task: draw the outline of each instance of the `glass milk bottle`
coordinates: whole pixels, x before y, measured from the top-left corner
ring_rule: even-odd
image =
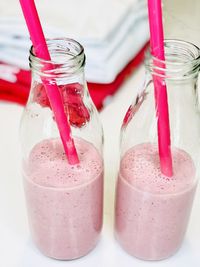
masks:
[[[200,139],[200,122],[198,102],[197,82],[200,60],[200,52],[198,48],[191,43],[175,40],[165,40],[165,47],[166,61],[162,62],[148,54],[145,61],[146,73],[146,81],[143,89],[138,94],[134,102],[130,107],[125,117],[121,130],[121,157],[120,168],[116,188],[115,215],[115,234],[116,238],[122,247],[130,254],[138,258],[145,260],[160,260],[168,257],[174,254],[181,245],[187,228],[190,215],[199,173]],[[155,106],[153,77],[160,80],[167,88],[171,134],[171,146],[173,169],[173,177],[167,177],[161,173],[157,142],[157,119]]]
[[[90,98],[87,87],[84,74],[85,56],[83,47],[77,41],[62,38],[49,40],[47,42],[51,56],[51,63],[36,57],[32,48],[30,52],[30,64],[32,72],[32,81],[30,95],[22,117],[20,133],[23,156],[23,169],[24,185],[30,229],[34,242],[41,252],[50,257],[63,260],[75,259],[84,255],[94,248],[99,238],[102,226],[103,196],[103,160],[102,156],[103,140],[103,134],[97,111]],[[70,165],[67,160],[51,108],[42,81],[57,84],[62,98],[66,115],[70,124],[80,163],[76,165]],[[43,66],[48,63],[52,64],[54,69],[48,70]]]

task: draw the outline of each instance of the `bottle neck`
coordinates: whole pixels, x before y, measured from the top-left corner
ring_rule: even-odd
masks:
[[[77,42],[73,40],[69,39],[53,39],[51,40],[47,40],[47,43],[51,58],[51,60],[47,61],[37,57],[34,54],[34,50],[35,49],[31,48],[30,55],[30,64],[32,72],[32,81],[31,92],[29,96],[28,105],[38,104],[43,108],[49,108],[50,106],[49,100],[47,96],[46,91],[45,85],[49,83],[50,84],[56,84],[61,96],[65,109],[67,113],[74,113],[74,109],[76,110],[83,109],[88,119],[89,117],[85,104],[88,94],[88,92],[84,74],[85,56],[83,47]],[[79,125],[78,122],[71,121],[71,125]]]
[[[70,83],[79,83],[83,84],[85,79],[84,75],[85,57],[84,50],[82,46],[77,42],[71,39],[66,38],[54,39],[47,40],[47,43],[51,59],[50,61],[44,60],[35,56],[33,46],[30,51],[30,55],[29,59],[32,72],[32,76],[33,80],[39,81],[43,81],[51,83],[57,83],[58,85],[62,85]]]
[[[199,107],[199,93],[197,87],[197,80],[199,72],[200,66],[200,52],[199,48],[192,44],[183,41],[175,40],[165,40],[165,61],[158,60],[150,55],[150,53],[147,54],[145,64],[146,70],[149,75],[147,82],[149,86],[148,87],[147,93],[151,94],[153,100],[155,98],[156,86],[156,84],[161,84],[166,86],[168,103],[169,107],[170,120],[172,125],[176,118],[178,116],[182,122],[183,127],[188,127],[188,121],[184,117],[186,113],[188,117],[190,116],[191,118],[196,117],[195,113],[196,114]]]
[[[200,51],[198,47],[190,43],[184,41],[176,40],[165,40],[164,46],[165,50],[165,60],[163,61],[156,58],[151,55],[149,51],[147,52],[145,61],[145,65],[147,73],[153,76],[163,80],[178,82],[187,82],[191,80],[197,78],[200,67]]]

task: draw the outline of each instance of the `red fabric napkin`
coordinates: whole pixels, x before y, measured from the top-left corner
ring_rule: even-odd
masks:
[[[30,71],[21,70],[16,68],[17,67],[7,65],[3,63],[0,63],[1,70],[4,69],[5,71],[4,75],[0,75],[0,100],[8,101],[17,103],[23,105],[25,105],[27,101],[29,93],[31,80],[31,75]],[[122,84],[130,75],[143,60],[144,56],[144,53],[146,49],[148,44],[143,47],[143,48],[134,59],[132,59],[111,84],[104,84],[88,83],[88,88],[92,99],[94,103],[99,111],[103,106],[105,101],[108,96],[112,96],[119,88]]]

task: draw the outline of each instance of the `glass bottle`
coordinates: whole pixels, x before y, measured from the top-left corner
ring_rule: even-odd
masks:
[[[30,229],[35,244],[43,254],[56,259],[67,260],[78,258],[88,253],[97,244],[102,226],[103,196],[103,160],[102,156],[103,140],[102,128],[97,111],[89,95],[84,74],[85,56],[83,47],[73,39],[61,38],[47,41],[52,61],[48,62],[36,57],[32,47],[29,58],[32,74],[32,81],[29,99],[22,116],[20,131],[23,160],[23,169],[24,185]],[[74,139],[80,163],[76,165],[70,165],[67,160],[58,131],[42,80],[49,83],[57,83],[62,99],[66,115],[71,126],[72,135]],[[45,69],[45,64],[51,64],[54,69]]]
[[[135,100],[128,110],[123,122],[121,130],[121,155],[120,168],[116,188],[115,211],[115,234],[116,238],[122,247],[130,254],[144,260],[160,260],[168,257],[175,253],[182,243],[187,227],[190,215],[199,173],[200,139],[200,119],[198,105],[198,99],[197,80],[200,64],[200,50],[193,44],[178,40],[165,40],[165,63],[151,56],[149,52],[145,59],[146,77],[144,87],[138,94]],[[159,79],[167,89],[171,135],[171,146],[173,165],[173,177],[167,177],[161,173],[157,142],[157,116],[154,97],[154,78]]]

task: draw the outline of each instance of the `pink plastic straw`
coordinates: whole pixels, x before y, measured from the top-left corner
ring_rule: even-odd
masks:
[[[46,92],[50,102],[51,107],[53,111],[55,118],[59,131],[64,148],[69,164],[73,165],[79,163],[79,161],[73,138],[71,136],[71,131],[69,123],[64,111],[64,109],[60,93],[57,85],[48,83],[43,78],[43,82],[45,86]],[[47,61],[51,60],[51,59],[46,42],[42,28],[36,8],[34,0],[20,0],[20,2],[22,9],[26,22],[35,51],[36,56],[42,59]]]
[[[168,108],[167,91],[165,83],[164,85],[162,79],[160,79],[154,75],[155,100],[156,104],[157,114],[158,119],[157,123],[158,131],[158,142],[161,171],[166,176],[170,177],[173,175],[172,160],[171,149],[170,132],[169,115]],[[154,57],[158,59],[163,61],[165,60],[164,45],[164,37],[162,19],[162,11],[161,0],[148,0],[149,23],[150,29],[150,38],[151,52]]]

